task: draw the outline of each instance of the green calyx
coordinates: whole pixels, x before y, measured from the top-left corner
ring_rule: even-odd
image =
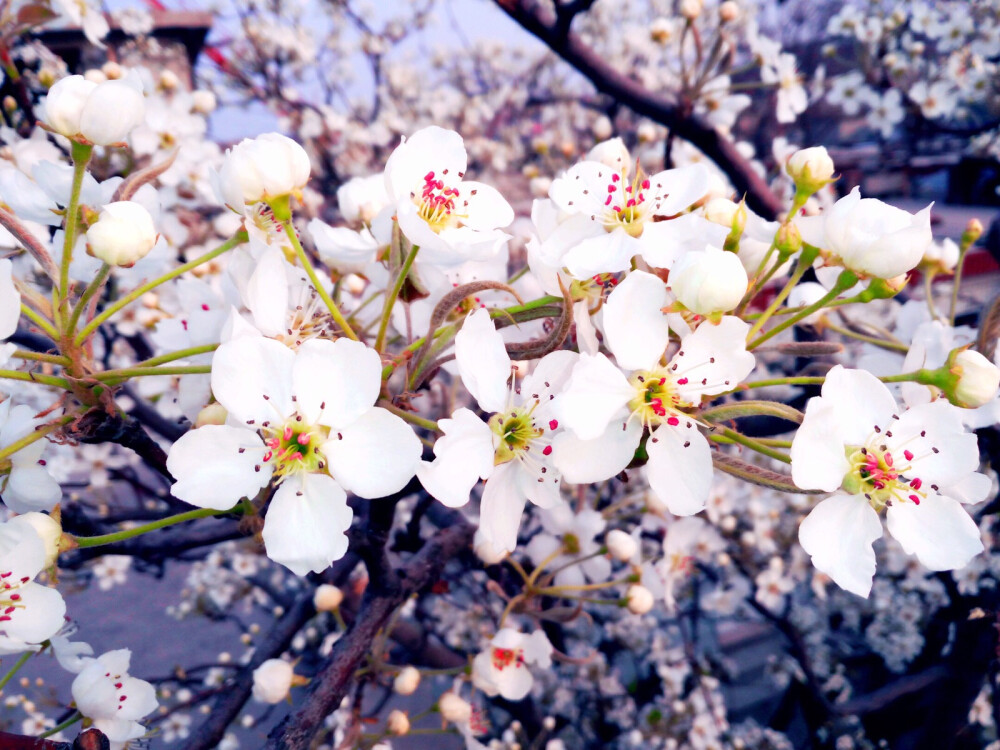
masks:
[[[509,412],[493,414],[488,423],[491,429],[498,437],[494,464],[499,465],[513,460],[520,454],[528,450],[531,442],[542,434],[543,430],[536,427],[530,411],[523,409],[515,409]]]

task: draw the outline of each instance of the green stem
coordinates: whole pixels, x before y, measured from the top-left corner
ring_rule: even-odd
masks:
[[[0,692],[4,688],[24,665],[33,654],[35,652],[27,651],[21,655],[10,670],[0,680]]]
[[[211,365],[186,365],[184,366],[162,367],[139,367],[139,366],[109,370],[95,374],[93,378],[98,381],[103,382],[122,380],[134,377],[193,374],[207,374],[211,372]]]
[[[208,344],[179,350],[138,362],[133,366],[137,368],[147,368],[193,356],[214,352],[221,344]]]
[[[379,405],[404,420],[418,426],[433,432],[441,432],[436,421],[427,419],[420,417],[412,412],[407,411],[387,402],[381,402]]]
[[[63,722],[48,730],[39,735],[39,739],[43,739],[54,735],[82,720],[83,716],[78,712],[76,712]]]
[[[25,436],[0,449],[0,460],[4,459],[15,453],[25,447],[41,439],[50,433],[57,430],[77,417],[76,413],[63,417],[51,424],[38,428]]]
[[[838,295],[854,286],[859,278],[852,272],[844,270],[839,276],[833,288],[825,295],[814,303],[805,307],[799,312],[787,318],[770,330],[748,344],[746,349],[751,350],[815,312],[822,309],[829,303],[836,299]]]
[[[753,325],[747,337],[749,341],[762,329],[764,325],[782,305],[794,287],[811,266],[815,256],[807,255],[804,250],[794,270],[784,286]]]
[[[71,537],[78,548],[95,547],[114,543],[136,537],[152,531],[192,520],[241,512],[243,508],[239,504],[228,510],[219,510],[207,508],[199,508],[125,530],[97,536],[87,537]]]
[[[0,370],[0,379],[6,379],[38,383],[57,387],[65,389],[70,389],[70,383],[66,379],[57,377],[38,374],[30,372],[26,372],[9,370]]]
[[[74,166],[73,178],[69,203],[67,208],[63,249],[60,271],[60,281],[58,295],[54,305],[54,314],[58,322],[62,317],[62,306],[68,302],[70,280],[69,275],[73,252],[76,243],[79,220],[79,200],[86,169],[92,154],[93,146],[71,141],[71,154]]]
[[[826,378],[821,376],[794,376],[796,377],[775,378],[749,382],[740,385],[740,390],[783,385],[821,385],[825,382]]]
[[[21,314],[28,318],[54,341],[59,339],[58,333],[52,323],[39,313],[22,303],[21,308]]]
[[[298,258],[314,287],[327,308],[330,314],[346,336],[355,340],[359,340],[357,335],[342,314],[338,306],[323,286],[296,233],[290,216],[284,222],[285,233],[292,245]]]
[[[81,314],[86,308],[92,298],[101,288],[104,284],[110,272],[111,266],[107,263],[103,263],[96,276],[87,287],[81,296],[76,306],[66,327],[65,334],[68,337],[72,337],[76,331],[76,327],[80,318]]]
[[[956,265],[952,287],[949,310],[949,324],[954,327],[956,314],[958,296],[963,273],[964,261],[967,253],[971,244],[963,241],[960,246],[960,254]]]
[[[385,299],[383,311],[374,345],[375,350],[381,353],[384,347],[385,338],[394,305],[409,274],[419,250],[419,245],[413,245],[397,275],[390,293]]]
[[[787,463],[791,463],[790,457],[786,454],[780,451],[774,450],[738,432],[726,427],[721,427],[722,435],[726,438],[749,449],[774,459]],[[711,434],[708,438],[712,439],[717,436]]]
[[[928,272],[924,274],[923,280],[926,302],[932,320],[939,320],[940,318],[936,310],[933,298],[932,282],[935,274]]]
[[[70,362],[69,358],[59,355],[54,355],[23,350],[16,350],[12,356],[19,359],[44,362],[64,366],[68,365]]]
[[[249,238],[244,230],[240,230],[235,236],[218,247],[190,261],[175,268],[163,275],[136,288],[107,307],[87,324],[75,338],[74,343],[79,346],[102,324],[122,309],[157,287],[221,255],[240,244],[247,242]]]
[[[887,341],[883,339],[859,333],[827,322],[825,328],[845,337],[851,338],[871,344],[888,350],[901,352],[905,354],[909,351],[909,347],[902,343]]]

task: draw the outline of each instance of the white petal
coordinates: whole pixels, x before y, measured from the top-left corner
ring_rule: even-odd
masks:
[[[869,595],[877,563],[871,544],[882,535],[882,524],[877,514],[863,497],[837,493],[819,503],[799,526],[799,540],[802,546],[811,557],[815,567],[832,578],[842,588],[865,598]]]
[[[610,423],[603,434],[593,440],[582,440],[569,430],[562,431],[553,440],[553,462],[567,482],[581,484],[603,481],[615,476],[625,469],[632,460],[639,445],[643,429],[639,420],[630,420],[624,430],[619,422]]]
[[[679,213],[704,197],[709,191],[711,184],[711,175],[705,164],[696,163],[683,167],[667,170],[651,175],[649,179],[657,215],[672,216]]]
[[[12,262],[4,257],[0,262],[0,340],[8,338],[15,332],[20,315],[20,295],[14,286],[12,274]]]
[[[446,180],[447,184],[455,184],[467,169],[467,157],[462,138],[458,133],[435,126],[430,126],[417,131],[397,147],[386,162],[385,173],[387,191],[393,199],[400,202],[409,200],[411,192],[419,193],[428,172],[434,172],[436,178]]]
[[[612,421],[625,420],[627,403],[635,396],[635,391],[620,370],[603,354],[591,355],[581,354],[563,393],[555,398],[553,408],[563,426],[575,432],[578,437],[585,440],[598,438]]]
[[[504,411],[509,393],[507,382],[511,374],[511,361],[506,351],[502,337],[496,330],[487,309],[479,308],[467,318],[455,339],[455,352],[458,369],[466,388],[485,412],[494,413]]]
[[[502,229],[511,224],[514,219],[514,212],[510,205],[498,190],[490,185],[473,181],[463,181],[459,187],[459,202],[464,205],[462,212],[468,215],[463,221],[465,225],[477,230],[483,231],[498,228]]]
[[[274,421],[291,415],[294,410],[292,399],[292,368],[295,358],[294,353],[282,344],[272,339],[243,336],[222,345],[215,353],[212,364],[212,389],[216,398],[237,421],[246,422],[253,420],[258,424],[264,421]]]
[[[930,492],[918,505],[908,502],[894,503],[887,511],[887,528],[907,553],[915,555],[926,568],[937,571],[960,569],[983,550],[979,529],[967,511],[955,500]]]
[[[15,459],[24,451],[19,451],[14,457],[14,464],[3,491],[3,501],[9,508],[17,513],[24,513],[34,511],[51,511],[61,498],[61,487],[44,468],[36,463],[21,464]]]
[[[650,488],[673,514],[683,516],[692,515],[702,510],[707,503],[712,484],[713,468],[710,448],[706,439],[699,431],[693,421],[683,419],[677,426],[661,425],[651,435],[646,444],[646,450],[649,457],[646,470]]]
[[[914,457],[908,461],[913,468],[905,472],[908,478],[918,477],[926,484],[935,483],[944,488],[976,471],[979,466],[979,453],[976,435],[966,431],[962,422],[962,411],[942,398],[934,402],[918,405],[908,410],[887,426],[882,427],[886,442],[896,462],[905,461],[903,451],[908,450]]]
[[[887,427],[893,414],[899,414],[899,408],[889,389],[872,374],[862,370],[853,370],[837,365],[828,372],[821,390],[822,398],[836,405],[837,429],[845,445],[863,445],[873,432],[876,425],[883,429]]]
[[[559,350],[548,354],[536,362],[533,370],[523,380],[521,386],[522,401],[536,400],[544,403],[550,401],[552,396],[562,391],[569,379],[579,357],[577,353],[566,350]]]
[[[812,398],[807,404],[804,421],[794,435],[790,453],[792,480],[799,488],[831,492],[839,488],[851,467],[846,455],[837,411],[844,408],[823,398]]]
[[[273,465],[262,460],[266,449],[260,437],[252,430],[224,425],[207,425],[187,432],[173,444],[168,455],[167,468],[176,480],[170,491],[175,497],[198,507],[226,510],[232,507],[243,497],[251,498],[270,481]]]
[[[459,507],[468,503],[470,491],[480,479],[487,479],[493,471],[494,461],[493,433],[490,428],[469,409],[462,408],[454,412],[451,418],[439,420],[438,424],[443,433],[434,444],[435,459],[433,463],[423,462],[417,470],[417,475],[425,489],[434,497],[449,507]]]
[[[3,616],[10,617],[9,621],[0,622],[0,631],[11,637],[28,643],[37,644],[49,638],[63,627],[66,605],[59,591],[32,582],[17,587],[17,593],[20,597],[15,608]]]
[[[562,261],[568,272],[576,279],[587,279],[602,273],[615,273],[627,270],[634,255],[638,254],[641,248],[637,240],[629,235],[619,227],[609,233],[607,232],[581,240],[563,256]]]
[[[420,463],[422,446],[414,432],[402,419],[382,408],[374,407],[339,432],[331,432],[331,438],[321,448],[328,460],[331,474],[346,490],[367,499],[384,497],[402,489],[414,475]]]
[[[497,552],[512,552],[516,547],[518,531],[526,500],[518,485],[514,462],[509,462],[498,466],[484,487],[481,505],[480,531]]]
[[[663,355],[669,340],[669,325],[662,309],[669,301],[665,284],[658,277],[648,273],[637,271],[630,274],[611,293],[604,308],[603,324],[608,346],[614,354],[619,366],[626,370],[639,370],[652,368]]]
[[[992,480],[984,474],[974,473],[957,482],[950,483],[947,487],[942,489],[943,494],[965,504],[976,504],[986,499],[989,495],[992,488]]]
[[[254,321],[259,330],[268,337],[285,333],[289,301],[289,297],[285,266],[287,265],[280,250],[276,248],[268,248],[261,255],[246,287],[246,305],[253,315]]]
[[[667,221],[645,222],[642,234],[639,238],[642,258],[653,267],[668,269],[686,252],[703,250],[706,244],[716,247],[722,247],[729,232],[728,228],[708,220],[696,213],[687,213]]]
[[[321,571],[345,554],[348,548],[348,540],[346,534],[354,514],[347,504],[345,492],[329,475],[303,473],[289,478],[281,485],[269,504],[262,534],[268,557],[288,568],[298,575]]]
[[[677,386],[677,392],[688,403],[699,405],[703,395],[717,395],[735,389],[744,378],[753,370],[755,363],[754,355],[746,350],[746,337],[749,330],[748,324],[734,316],[725,316],[716,324],[706,321],[693,332],[682,339],[680,348],[669,364],[677,380],[687,378],[686,384]]]
[[[344,338],[333,340],[312,339],[302,344],[297,351],[292,373],[293,387],[298,409],[305,419],[312,424],[321,424],[334,428],[346,428],[373,406],[378,397],[381,386],[381,359],[375,350],[359,342]]]

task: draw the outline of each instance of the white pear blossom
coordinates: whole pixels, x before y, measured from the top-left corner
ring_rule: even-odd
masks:
[[[55,589],[34,582],[34,578],[50,564],[46,543],[30,522],[20,522],[15,518],[0,525],[0,655],[38,650],[39,645],[54,635],[63,626],[66,606],[61,594]]]
[[[217,193],[226,205],[238,213],[244,213],[247,205],[279,198],[300,191],[308,181],[311,168],[309,158],[303,147],[293,140],[278,133],[266,133],[255,138],[245,139],[227,151],[221,167],[216,177]]]
[[[381,363],[376,351],[349,339],[306,341],[294,352],[280,342],[252,335],[235,339],[218,348],[212,365],[212,388],[217,399],[229,412],[229,424],[203,426],[186,433],[171,448],[167,466],[177,480],[172,489],[175,496],[194,505],[225,510],[244,497],[253,497],[274,478],[277,487],[268,507],[263,533],[268,556],[299,574],[322,570],[348,550],[345,533],[352,519],[345,490],[368,499],[386,496],[403,488],[414,474],[422,450],[418,439],[405,422],[385,409],[373,406],[381,389]]]
[[[273,704],[279,703],[287,697],[293,683],[294,673],[292,665],[281,659],[273,658],[265,661],[253,671],[253,682],[252,691],[254,699],[262,703]]]
[[[96,658],[84,658],[82,669],[74,680],[71,688],[74,701],[81,714],[92,721],[94,726],[105,734],[111,742],[113,748],[122,748],[130,741],[144,736],[147,730],[137,721],[156,709],[158,704],[154,687],[150,683],[128,675],[131,656],[131,651],[126,648],[107,652]]]
[[[59,501],[62,494],[60,484],[49,474],[44,457],[48,441],[41,439],[33,442],[0,461],[0,496],[7,507],[20,514],[35,511],[50,511]],[[45,422],[34,417],[35,410],[27,405],[12,406],[12,398],[0,403],[0,448],[8,447],[31,434]]]
[[[604,314],[606,341],[617,361],[617,367],[603,354],[581,355],[562,394],[556,398],[554,409],[565,430],[554,442],[555,464],[570,483],[599,482],[620,473],[631,462],[646,429],[649,433],[646,470],[652,491],[676,515],[691,515],[701,510],[707,502],[713,469],[709,445],[690,413],[700,405],[703,396],[716,395],[735,389],[754,367],[754,357],[745,348],[748,324],[732,316],[723,316],[717,325],[707,321],[682,339],[676,352],[665,366],[660,364],[669,343],[669,326],[661,308],[668,303],[664,282],[649,273],[633,272],[611,293]]]
[[[704,250],[685,253],[676,264],[670,275],[670,287],[680,302],[691,311],[706,316],[733,310],[739,304],[746,292],[749,282],[747,271],[737,254],[708,245]]]
[[[89,253],[108,264],[118,266],[131,267],[140,259],[146,256],[156,243],[158,236],[152,217],[145,207],[135,201],[117,201],[103,206],[96,222],[89,227],[86,234]]]
[[[468,260],[485,260],[499,252],[509,236],[501,230],[514,220],[513,209],[496,189],[483,183],[463,179],[467,168],[467,155],[461,136],[452,131],[433,126],[420,130],[402,141],[389,157],[384,174],[386,190],[395,210],[400,229],[410,242],[420,247],[422,262],[445,266],[457,265]]]
[[[978,472],[979,454],[975,435],[964,430],[959,409],[941,400],[901,410],[888,388],[868,372],[836,366],[828,373],[819,397],[809,400],[804,421],[795,436],[791,450],[793,481],[802,488],[835,493],[818,504],[800,526],[799,540],[816,567],[847,590],[867,598],[876,566],[872,543],[883,534],[879,513],[885,509],[888,530],[907,552],[932,571],[961,569],[983,549],[978,527],[961,504],[979,502],[990,490],[990,480]]]
[[[438,421],[443,433],[434,444],[434,462],[423,462],[416,474],[430,494],[449,507],[460,507],[468,502],[471,490],[480,479],[487,479],[482,498],[480,529],[496,553],[515,549],[521,516],[527,499],[546,509],[561,503],[559,492],[560,475],[552,461],[552,440],[560,425],[551,412],[551,399],[565,380],[576,356],[566,351],[554,352],[541,359],[532,373],[522,383],[519,392],[508,387],[512,366],[501,336],[496,330],[487,310],[480,308],[467,318],[456,338],[456,362],[464,384],[483,410],[492,416],[485,422],[467,408],[459,408],[450,418]]]
[[[548,560],[547,566],[556,571],[553,581],[560,586],[579,586],[588,582],[599,583],[609,580],[612,565],[606,556],[596,554],[602,545],[595,539],[605,530],[607,522],[600,512],[588,508],[575,513],[568,504],[561,504],[541,512],[542,531],[534,535],[525,550],[534,565],[538,566]]]
[[[145,102],[140,81],[134,76],[97,83],[86,80],[83,76],[73,75],[64,78],[55,83],[49,91],[44,104],[44,121],[53,131],[68,137],[78,137],[90,143],[105,146],[123,142],[130,132],[143,121],[145,110]]]
[[[494,636],[486,650],[478,654],[473,661],[472,670],[473,684],[489,696],[499,695],[507,700],[516,701],[522,700],[530,693],[534,680],[529,665],[533,665],[541,669],[548,669],[551,665],[552,645],[542,630],[537,630],[528,635],[511,628],[503,628]]]

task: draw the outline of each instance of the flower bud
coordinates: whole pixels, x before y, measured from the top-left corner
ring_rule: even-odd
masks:
[[[456,724],[463,724],[468,723],[472,716],[472,705],[453,692],[446,692],[439,697],[438,706],[439,710],[443,718],[447,721]]]
[[[106,146],[123,142],[134,128],[143,122],[145,115],[145,101],[141,86],[136,79],[124,79],[110,80],[97,86],[88,98],[80,116],[80,135],[89,142],[98,145]]]
[[[678,300],[691,311],[706,316],[734,309],[740,302],[747,289],[748,279],[746,271],[737,255],[707,245],[705,250],[688,252],[681,257],[670,274],[669,283]]]
[[[315,608],[318,612],[330,612],[338,609],[343,601],[344,597],[343,593],[338,587],[327,584],[322,584],[316,588],[313,599]]]
[[[705,217],[714,223],[730,228],[732,227],[739,213],[740,205],[727,198],[718,197],[710,200],[705,206]],[[743,221],[745,224],[745,211]]]
[[[613,135],[614,127],[610,119],[605,115],[600,115],[593,123],[591,127],[593,135],[597,140],[602,141],[609,139]]]
[[[983,226],[981,222],[978,218],[971,218],[961,236],[961,242],[963,247],[967,248],[973,245],[983,233]]]
[[[168,69],[166,69],[161,72],[159,80],[159,87],[165,91],[174,91],[180,84],[180,80],[176,73]]]
[[[61,79],[51,87],[44,102],[44,122],[53,131],[68,137],[76,136],[80,130],[80,120],[84,106],[98,84],[88,80],[80,75],[73,75]]]
[[[658,17],[652,21],[650,28],[650,36],[653,41],[663,44],[669,41],[674,33],[674,25],[669,19],[662,17]]]
[[[114,61],[107,61],[102,65],[101,70],[103,72],[107,79],[118,79],[123,77],[124,72],[120,64]]]
[[[228,413],[224,406],[217,402],[208,405],[199,411],[195,421],[195,428],[201,427],[207,425],[224,425],[226,421]]]
[[[389,733],[398,736],[406,735],[410,730],[410,722],[406,714],[397,709],[390,712],[386,721],[386,728]]]
[[[814,193],[833,181],[834,164],[824,146],[802,149],[795,152],[789,159],[786,165],[787,172],[795,183],[798,190],[808,195]]]
[[[294,674],[292,664],[276,658],[267,660],[254,670],[252,692],[254,699],[260,702],[271,704],[277,704],[288,696],[292,685]]]
[[[420,671],[413,666],[409,665],[402,668],[393,680],[393,691],[400,695],[410,695],[414,693],[419,685],[421,680]]]
[[[775,248],[785,257],[789,256],[797,252],[802,248],[803,240],[799,229],[795,224],[789,222],[781,226],[775,236]]]
[[[951,238],[946,238],[940,242],[932,242],[925,251],[920,265],[929,273],[938,273],[949,274],[953,272],[960,258],[960,248]]]
[[[49,568],[55,564],[59,553],[59,546],[62,535],[62,528],[60,523],[50,515],[39,512],[29,512],[15,516],[7,522],[7,527],[17,527],[21,526],[31,529],[40,538],[44,545],[46,558],[44,567]]]
[[[621,530],[617,529],[613,529],[606,534],[605,542],[609,552],[613,558],[622,562],[626,562],[633,558],[638,549],[638,545],[636,541],[632,536]]]
[[[733,0],[725,0],[719,7],[719,14],[721,22],[726,23],[738,20],[741,14],[741,10],[739,4]]]
[[[242,213],[244,205],[281,198],[300,191],[308,181],[310,172],[310,160],[303,147],[291,139],[277,133],[268,133],[253,139],[245,139],[227,151],[219,175],[220,193],[225,203],[238,212]]]
[[[701,14],[703,7],[703,0],[681,0],[679,7],[680,15],[689,21],[693,21]]]
[[[106,75],[101,69],[89,69],[83,74],[85,79],[96,84],[102,83],[108,80]]]
[[[654,598],[652,592],[647,588],[638,584],[633,584],[626,591],[627,607],[631,613],[640,615],[648,613],[652,608],[654,604]]]
[[[192,92],[192,111],[202,114],[210,114],[216,109],[217,103],[216,95],[212,92],[204,89],[200,89]]]
[[[951,371],[957,371],[958,379],[953,395],[952,403],[967,408],[978,408],[994,399],[1000,386],[1000,369],[980,353],[969,348],[955,354]]]
[[[157,234],[151,215],[141,204],[131,201],[120,201],[104,205],[97,221],[88,228],[87,235],[88,253],[110,265],[130,267],[147,255],[156,243]]]
[[[620,137],[616,137],[597,144],[586,154],[586,160],[599,162],[614,169],[626,169],[630,166],[631,157],[627,148]]]

